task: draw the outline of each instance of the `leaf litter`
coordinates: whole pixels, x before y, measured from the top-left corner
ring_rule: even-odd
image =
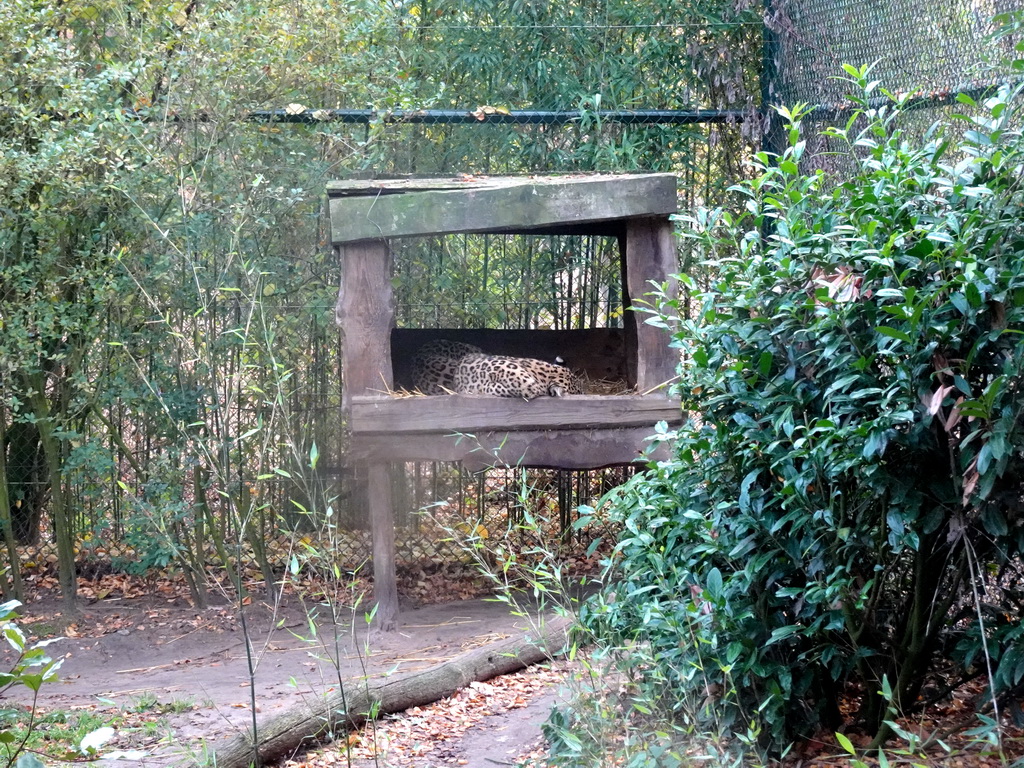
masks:
[[[282,768],[328,768],[346,764],[350,760],[374,761],[386,766],[425,766],[423,760],[429,755],[433,761],[431,765],[468,765],[469,759],[456,748],[448,750],[472,728],[488,727],[484,719],[523,708],[564,681],[568,668],[566,661],[540,665],[484,682],[473,682],[451,696],[429,705],[417,707],[381,719],[349,734],[345,741],[325,746],[300,758],[286,761]],[[512,764],[526,766],[543,755],[539,735],[532,743],[522,745],[523,750]]]

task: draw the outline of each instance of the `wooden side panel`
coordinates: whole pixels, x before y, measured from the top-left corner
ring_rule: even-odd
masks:
[[[558,432],[543,430],[477,432],[473,435],[435,434],[411,434],[396,440],[393,436],[377,434],[352,436],[352,452],[371,461],[461,461],[470,472],[498,466],[521,466],[585,470],[631,463],[642,459],[641,455],[655,431],[653,426],[619,429],[592,429]],[[669,459],[667,447],[661,446],[652,457],[656,460]]]
[[[668,282],[669,295],[676,295],[676,283],[669,277],[678,272],[678,264],[674,230],[668,217],[643,218],[627,222],[626,247],[626,286],[631,307],[638,300],[648,300],[644,296],[652,291],[651,280],[660,285]],[[668,346],[671,339],[670,331],[647,324],[648,313],[637,310],[636,315],[637,387],[641,394],[670,380],[675,376],[678,362],[677,353]]]
[[[542,179],[517,178],[481,184],[468,183],[456,189],[414,189],[392,193],[333,197],[329,201],[332,243],[337,244],[380,238],[497,231],[516,232],[535,232],[552,226],[575,225],[676,212],[676,177],[670,173],[641,175],[562,177]]]
[[[556,398],[542,397],[528,402],[512,398],[466,395],[395,397],[353,397],[350,406],[350,427],[353,435],[377,433],[399,441],[414,433],[473,433],[524,429],[579,430],[590,428],[650,427],[660,421],[680,424],[682,417],[680,402],[657,394],[644,397],[632,395],[613,396],[577,395]]]
[[[394,323],[394,301],[392,285],[392,261],[386,240],[373,240],[340,248],[342,278],[336,309],[336,320],[343,334],[342,354],[343,406],[347,406],[353,396],[387,391],[393,387],[390,345],[390,333]]]

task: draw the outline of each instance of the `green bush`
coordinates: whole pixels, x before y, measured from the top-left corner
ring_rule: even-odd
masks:
[[[631,480],[611,501],[624,528],[604,591],[587,606],[584,622],[608,645],[620,648],[642,713],[654,702],[678,722],[704,732],[759,734],[760,747],[776,754],[794,739],[840,724],[839,697],[844,691],[860,697],[857,721],[882,744],[894,714],[908,713],[973,676],[986,675],[991,687],[977,706],[983,714],[1018,693],[1024,672],[1018,558],[1024,539],[1020,486],[1024,470],[1024,344],[1024,227],[1019,92],[1007,89],[977,105],[962,97],[973,116],[935,125],[919,140],[899,129],[907,104],[868,81],[868,69],[846,69],[863,94],[845,127],[828,131],[852,170],[839,182],[822,173],[802,173],[801,107],[787,112],[789,147],[779,158],[758,154],[759,176],[736,187],[742,214],[706,210],[684,220],[714,282],[704,292],[682,275],[698,303],[687,318],[679,302],[662,301],[661,320],[678,324],[674,342],[682,352],[680,393],[691,418],[677,433],[663,434],[675,456]]]

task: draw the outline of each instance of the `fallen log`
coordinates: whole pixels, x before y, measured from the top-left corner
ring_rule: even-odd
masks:
[[[254,765],[260,766],[315,746],[327,735],[337,736],[344,731],[359,727],[369,719],[434,702],[451,695],[473,681],[482,681],[513,672],[559,655],[565,651],[569,620],[556,617],[534,631],[468,651],[428,669],[371,680],[355,680],[314,700],[310,697],[299,698],[293,707],[269,717],[257,724],[259,743],[256,750],[251,730],[230,739],[215,751],[215,765],[219,768],[249,768]]]

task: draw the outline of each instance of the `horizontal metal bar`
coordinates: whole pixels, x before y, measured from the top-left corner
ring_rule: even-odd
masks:
[[[607,110],[591,112],[526,110],[522,111],[503,111],[491,108],[481,108],[473,111],[459,110],[408,110],[380,111],[372,109],[355,110],[349,109],[259,110],[249,113],[248,120],[284,123],[304,123],[335,122],[365,124],[378,121],[406,124],[476,124],[553,125],[577,122],[586,119],[629,124],[671,124],[675,125],[734,122],[741,122],[749,115],[743,110]]]

